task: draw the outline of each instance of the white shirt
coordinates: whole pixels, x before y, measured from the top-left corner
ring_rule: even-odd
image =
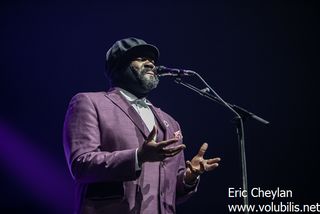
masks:
[[[119,88],[120,92],[131,104],[140,116],[150,132],[152,132],[151,131],[155,125],[155,119],[154,115],[149,106],[151,106],[151,103],[145,98],[138,99],[136,96],[129,92],[121,88]],[[141,169],[139,166],[138,162],[137,151],[139,149],[136,149],[135,158],[135,167],[136,171]]]

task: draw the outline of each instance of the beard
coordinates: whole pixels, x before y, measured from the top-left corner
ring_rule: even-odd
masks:
[[[151,91],[157,87],[159,83],[159,79],[157,75],[151,75],[146,73],[152,70],[151,68],[142,67],[141,69],[137,70],[132,67],[129,64],[128,66],[118,73],[117,74],[115,78],[113,80],[113,85],[116,86],[120,87],[130,92],[139,98],[146,97],[150,91]]]
[[[149,92],[157,87],[159,83],[159,78],[155,73],[154,71],[154,75],[147,74],[147,72],[152,71],[150,68],[143,68],[139,71],[135,71],[135,69],[133,68],[131,68],[132,71],[137,80],[140,84],[139,84],[143,90]]]

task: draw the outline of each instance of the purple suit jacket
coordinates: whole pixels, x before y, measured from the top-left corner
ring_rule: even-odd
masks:
[[[64,127],[64,148],[70,171],[76,183],[75,213],[148,213],[175,213],[175,206],[177,201],[182,201],[189,197],[195,191],[197,187],[189,189],[183,184],[183,175],[185,171],[185,163],[183,151],[173,158],[168,158],[161,162],[144,163],[141,171],[135,171],[135,151],[145,140],[148,135],[149,131],[141,118],[127,100],[119,93],[119,89],[113,88],[107,92],[79,93],[72,98],[66,116]],[[170,116],[158,108],[151,106],[159,127],[158,140],[163,140],[171,138],[180,131],[179,124]],[[183,143],[181,139],[177,144]]]

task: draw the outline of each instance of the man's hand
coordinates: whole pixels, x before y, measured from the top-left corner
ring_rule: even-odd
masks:
[[[157,135],[157,128],[158,127],[154,126],[146,141],[143,144],[138,150],[137,152],[139,165],[141,166],[142,163],[147,162],[152,162],[161,161],[168,157],[172,157],[176,155],[184,149],[187,147],[183,144],[177,146],[169,147],[168,146],[177,142],[180,139],[174,138],[164,141],[158,142],[154,142]]]
[[[204,159],[203,157],[208,147],[208,143],[204,143],[201,147],[197,155],[193,157],[193,158],[190,163],[190,161],[186,161],[187,168],[185,176],[185,183],[189,184],[193,184],[198,176],[205,172],[206,171],[210,171],[218,167],[219,166],[218,162],[222,159],[218,158]]]

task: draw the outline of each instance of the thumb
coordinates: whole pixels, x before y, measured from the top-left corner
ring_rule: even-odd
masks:
[[[157,126],[155,125],[154,124],[153,128],[147,138],[147,142],[154,141],[156,139],[157,133]]]
[[[187,169],[188,168],[193,171],[193,168],[191,163],[188,159],[186,162]]]
[[[188,167],[192,173],[195,173],[195,170],[192,165],[190,161],[188,159],[186,162],[187,169]]]

